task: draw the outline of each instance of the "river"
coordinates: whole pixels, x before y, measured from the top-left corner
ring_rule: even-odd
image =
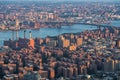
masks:
[[[88,25],[74,24],[76,25],[68,26],[63,26],[60,28],[42,28],[35,30],[27,29],[26,32],[26,37],[29,38],[29,31],[33,32],[32,33],[32,37],[34,38],[38,37],[39,38],[45,38],[47,36],[55,36],[65,33],[74,33],[81,32],[87,30],[93,30],[98,28],[95,26]],[[3,45],[4,40],[7,40],[12,38],[12,31],[3,31],[1,32],[0,33],[0,46],[4,46]],[[120,27],[120,21],[112,21],[112,25],[115,26]],[[21,36],[23,39],[24,35],[24,30],[20,30],[18,33],[20,38]],[[14,37],[15,39],[15,34]]]

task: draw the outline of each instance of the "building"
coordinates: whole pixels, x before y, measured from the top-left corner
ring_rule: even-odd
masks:
[[[3,80],[19,80],[18,75],[12,74],[4,76]]]
[[[49,78],[50,80],[54,80],[55,74],[55,73],[54,69],[50,68],[48,70]]]
[[[110,59],[108,59],[104,62],[103,67],[104,65],[104,72],[114,72],[115,69],[114,60]]]
[[[19,24],[19,20],[17,18],[16,21],[16,25],[15,23],[16,30],[19,30],[20,28]]]
[[[57,43],[57,41],[55,40],[51,40],[45,44],[49,47],[56,47]]]
[[[7,40],[9,41],[4,41],[4,45],[7,46],[8,46],[13,49],[19,48],[18,47],[18,43],[15,39],[15,41],[11,40]]]
[[[65,48],[69,47],[70,43],[71,42],[67,39],[63,39],[59,41],[59,47]]]
[[[30,35],[30,39],[24,38],[26,37],[17,39],[17,34],[16,36],[16,40],[12,39],[14,40],[9,39],[11,40],[4,41],[4,45],[7,46],[8,46],[13,49],[17,49],[26,48],[30,48],[28,47],[34,48],[34,43],[35,45],[34,39],[32,37],[32,33],[30,32],[29,31]],[[14,35],[13,34],[13,36],[14,36]]]
[[[34,25],[34,29],[36,29],[40,28],[40,24],[37,22],[35,22]]]
[[[35,39],[29,39],[19,38],[18,43],[18,47],[21,48],[26,48],[30,47],[34,48],[34,43],[35,45],[34,40]]]
[[[120,39],[118,39],[116,43],[118,44],[116,44],[118,49],[119,47],[120,49]]]
[[[39,38],[35,38],[35,43],[36,45],[40,45],[43,44],[43,39]]]
[[[40,74],[37,74],[39,73],[35,71],[33,72],[28,72],[28,73],[24,75],[24,80],[41,80],[41,78]]]
[[[69,50],[76,50],[76,45],[71,45],[70,47],[69,45]]]
[[[82,45],[83,43],[83,39],[81,38],[77,38],[76,41],[76,43],[78,47]]]

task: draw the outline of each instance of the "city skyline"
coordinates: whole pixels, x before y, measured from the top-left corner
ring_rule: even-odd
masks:
[[[120,4],[119,6],[120,0],[80,0],[0,0],[0,80],[120,80]]]

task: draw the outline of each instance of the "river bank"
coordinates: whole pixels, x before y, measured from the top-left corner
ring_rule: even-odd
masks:
[[[47,28],[33,29],[26,29],[26,37],[29,38],[29,31],[33,32],[32,33],[32,37],[34,38],[38,37],[39,38],[44,38],[48,36],[55,36],[65,33],[74,33],[81,32],[87,30],[93,30],[98,28],[96,26],[88,25],[74,24],[75,25],[67,26],[61,26],[61,28]],[[6,40],[13,38],[12,37],[12,31],[10,30],[6,30],[8,31],[4,31],[0,32],[0,46],[3,46],[3,41]],[[24,36],[24,29],[20,30],[18,32],[19,37],[23,38]],[[120,27],[120,21],[112,21],[112,25],[115,26]],[[16,38],[16,35],[13,36]]]

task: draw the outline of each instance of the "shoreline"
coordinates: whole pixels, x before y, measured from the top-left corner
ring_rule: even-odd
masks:
[[[30,29],[31,30],[38,30],[42,28],[58,28],[58,29],[64,26],[69,26],[70,27],[74,25],[78,25],[76,24],[63,24],[65,25],[55,26],[57,27],[53,26],[48,26],[42,27],[44,26],[37,28],[23,28],[19,29],[18,31],[26,30]],[[0,32],[13,31],[17,31],[17,30],[13,29],[14,30],[10,29],[7,29],[9,30],[0,30]],[[96,25],[84,24],[78,24],[81,25],[87,25],[94,26]],[[120,27],[118,26],[114,26],[115,24],[111,26],[116,27]],[[120,20],[115,20],[116,21],[120,21]],[[105,24],[103,25],[107,25],[109,24]],[[114,20],[112,21],[113,23],[114,21]]]
[[[34,39],[36,37],[39,38],[44,38],[48,36],[53,36],[51,37],[56,36],[60,34],[69,33],[74,33],[72,34],[82,32],[86,30],[90,30],[97,29],[97,27],[95,26],[90,25],[78,24],[72,24],[74,25],[66,26],[61,26],[61,28],[49,27],[44,27],[43,29],[43,27],[35,29],[34,28],[30,28],[22,29],[18,30],[19,34],[19,37],[23,37],[23,32],[21,32],[25,30],[30,31],[30,29],[33,33],[32,35]],[[0,29],[0,33],[1,37],[0,37],[3,41],[3,39],[7,40],[11,38],[12,34],[12,30],[3,30],[1,31]],[[27,33],[26,37],[29,37],[28,33],[29,34],[27,31],[26,35]],[[2,41],[0,42],[1,44],[0,45],[4,45],[2,43]],[[117,24],[120,22],[119,20]]]

